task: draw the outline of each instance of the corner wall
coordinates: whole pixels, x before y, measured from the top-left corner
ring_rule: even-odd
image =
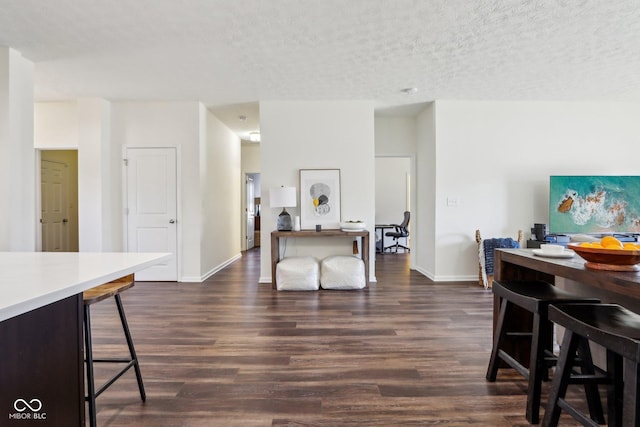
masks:
[[[36,246],[35,162],[35,153],[33,147],[33,84],[34,68],[33,63],[23,58],[19,52],[13,49],[0,46],[0,195],[2,202],[0,209],[0,251],[34,251]]]
[[[435,134],[435,162],[423,155],[419,155],[421,210],[427,209],[420,218],[429,226],[429,193],[422,190],[431,185],[431,176],[423,172],[435,166],[435,221],[431,227],[435,235],[421,234],[420,243],[434,241],[435,253],[421,251],[419,265],[426,274],[440,280],[477,280],[477,248],[474,234],[477,227],[485,237],[515,236],[518,229],[522,229],[528,238],[533,223],[548,223],[548,181],[550,175],[639,175],[638,160],[640,156],[640,104],[632,103],[509,102],[436,101],[435,106],[435,123],[418,127],[423,130],[433,127]],[[423,153],[428,151],[431,144],[429,135],[419,137]],[[458,206],[447,205],[447,198],[457,198]]]
[[[417,167],[416,188],[417,196],[416,204],[417,221],[418,225],[414,233],[417,237],[411,241],[416,247],[416,270],[435,281],[436,276],[436,255],[437,257],[435,238],[436,222],[435,201],[437,184],[436,179],[437,158],[436,143],[436,103],[431,103],[417,116]]]
[[[276,227],[276,218],[280,210],[269,207],[269,189],[283,185],[297,187],[299,200],[299,169],[341,169],[341,220],[364,220],[372,236],[374,232],[375,190],[374,141],[374,118],[373,103],[369,101],[265,101],[260,103],[261,155],[261,193],[262,201],[261,222],[263,243],[261,247],[261,282],[271,283],[271,249],[269,244],[270,234]],[[330,253],[351,253],[351,245],[344,242],[304,242],[300,239],[289,239],[287,246],[287,256],[310,254],[321,257]],[[370,279],[375,280],[374,238],[370,240]],[[292,217],[298,215],[299,209],[288,209]]]
[[[100,250],[120,251],[124,249],[122,150],[124,146],[139,147],[178,147],[179,200],[178,205],[181,231],[178,244],[181,249],[179,280],[198,282],[219,267],[239,256],[240,235],[239,140],[198,102],[111,102],[96,99],[64,102],[37,103],[35,109],[35,140],[32,146],[43,149],[78,148],[79,166],[83,155],[100,167],[86,167],[79,173],[79,181],[84,181],[85,195],[79,195],[79,203],[89,206],[95,194],[101,194],[96,200],[98,212],[89,216],[96,225],[90,234],[86,232],[79,239],[89,239],[96,233],[106,236]],[[79,144],[80,135],[91,135],[92,143]],[[78,103],[83,103],[84,114],[79,113]],[[103,141],[109,141],[108,148],[103,146]],[[100,113],[108,108],[108,116]],[[87,117],[87,108],[93,113]],[[35,219],[27,225],[33,227]]]
[[[200,159],[202,200],[201,272],[201,281],[213,274],[229,263],[241,256],[241,220],[242,216],[241,207],[242,184],[241,167],[241,140],[217,118],[211,112],[206,111],[206,136],[201,147]]]

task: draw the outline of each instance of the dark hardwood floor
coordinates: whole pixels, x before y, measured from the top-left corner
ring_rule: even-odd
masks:
[[[99,426],[397,426],[437,425],[458,426],[526,426],[525,414],[526,382],[515,373],[500,371],[496,383],[486,383],[485,376],[491,346],[492,294],[474,283],[435,283],[408,268],[408,255],[377,256],[377,282],[361,291],[275,292],[269,284],[259,284],[259,251],[253,250],[202,284],[152,283],[139,282],[122,296],[141,365],[147,396],[146,404],[140,401],[133,372],[129,372],[97,399]],[[126,351],[113,302],[107,301],[92,306],[95,357],[115,355]],[[99,367],[96,375],[105,379],[108,369]]]

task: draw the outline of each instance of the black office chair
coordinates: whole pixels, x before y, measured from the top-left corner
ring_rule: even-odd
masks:
[[[393,237],[395,244],[389,246],[384,248],[384,251],[389,250],[393,248],[396,254],[399,248],[403,248],[405,252],[410,252],[410,248],[406,246],[399,244],[399,238],[407,238],[409,235],[408,227],[410,219],[410,212],[405,210],[404,214],[404,218],[401,224],[393,224],[395,228],[395,231],[386,232],[385,236]]]

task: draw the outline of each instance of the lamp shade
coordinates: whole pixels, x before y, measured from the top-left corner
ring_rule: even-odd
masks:
[[[269,197],[270,207],[294,207],[297,205],[296,200],[296,187],[283,187],[275,187],[270,189]]]

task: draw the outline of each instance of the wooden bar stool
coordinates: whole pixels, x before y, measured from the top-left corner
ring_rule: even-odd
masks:
[[[501,299],[499,318],[496,326],[493,347],[487,372],[486,379],[491,382],[495,381],[501,360],[517,371],[528,380],[526,419],[534,425],[539,422],[541,387],[543,379],[548,379],[548,368],[554,365],[557,359],[553,354],[553,326],[546,315],[551,303],[599,302],[599,300],[575,295],[542,281],[494,281],[492,289],[494,294]],[[524,339],[531,339],[531,349],[527,366],[516,359],[508,350],[507,339]],[[512,321],[511,317],[518,306],[533,315],[532,327],[526,331],[509,331],[509,325]],[[585,385],[586,391],[589,398],[589,408],[596,417],[604,418],[596,387]],[[584,368],[589,369],[591,357],[588,347],[582,349],[582,356],[586,361]]]
[[[84,311],[85,352],[86,356],[87,380],[88,393],[85,399],[88,401],[90,426],[96,427],[96,398],[132,367],[134,368],[142,402],[146,401],[146,395],[137,357],[121,300],[120,293],[134,286],[133,274],[115,281],[89,289],[83,293]],[[114,296],[130,355],[128,358],[106,358],[93,359],[90,314],[90,305]],[[125,363],[126,365],[96,391],[94,375],[94,363]]]
[[[565,334],[542,426],[557,426],[562,409],[584,425],[597,425],[564,399],[568,385],[572,383],[583,383],[587,381],[598,384],[607,384],[608,426],[640,426],[640,383],[639,379],[640,347],[640,315],[614,304],[575,304],[549,307],[549,319],[566,328]],[[607,354],[606,371],[599,375],[573,378],[569,367],[575,358],[575,349],[579,342],[588,340],[603,346]]]

